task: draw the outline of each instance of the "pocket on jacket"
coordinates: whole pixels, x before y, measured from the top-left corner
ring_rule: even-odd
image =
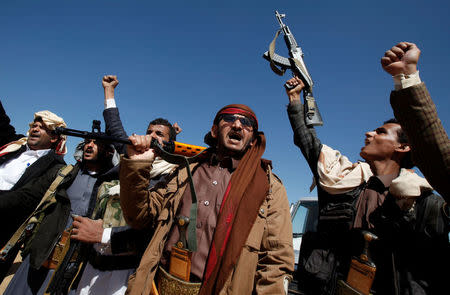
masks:
[[[267,203],[265,200],[263,204],[259,209],[257,217],[253,226],[251,230],[250,231],[249,235],[245,244],[250,250],[254,250],[258,251],[261,249],[261,245],[264,234],[267,229],[266,223],[267,213]]]
[[[118,227],[127,225],[127,224],[122,213],[122,210],[120,204],[120,199],[119,195],[116,195],[112,197],[107,201],[105,212],[103,218],[103,227],[105,228]]]
[[[319,289],[325,286],[335,274],[335,256],[332,250],[327,246],[323,236],[315,232],[307,232],[303,237],[300,252],[299,262],[297,274],[297,278],[301,283],[310,287],[319,288]]]

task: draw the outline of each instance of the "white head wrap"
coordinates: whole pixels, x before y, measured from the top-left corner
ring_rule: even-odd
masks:
[[[43,122],[47,128],[53,131],[54,130],[58,127],[67,127],[67,126],[63,119],[55,114],[47,110],[43,111],[35,112],[34,117],[34,121],[29,124],[30,128],[31,128],[35,120],[40,118]],[[67,153],[66,143],[67,137],[66,135],[60,135],[60,138],[57,145],[54,151],[58,154],[63,155]]]

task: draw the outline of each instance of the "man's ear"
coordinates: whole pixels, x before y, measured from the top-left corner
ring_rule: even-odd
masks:
[[[59,141],[60,138],[59,135],[57,135],[52,132],[50,135],[50,141],[53,145],[54,144]]]
[[[400,146],[396,148],[395,149],[396,152],[402,153],[406,153],[411,151],[411,148],[409,144],[407,143],[400,143]]]
[[[253,134],[253,135],[251,140],[249,144],[250,148],[251,147],[256,143],[256,135],[254,131]]]
[[[218,131],[218,127],[217,125],[213,125],[211,128],[211,136],[216,139],[218,134],[217,135]]]

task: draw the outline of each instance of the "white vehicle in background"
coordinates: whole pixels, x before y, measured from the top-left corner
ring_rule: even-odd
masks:
[[[297,266],[299,259],[301,245],[302,239],[303,234],[309,231],[317,231],[318,215],[318,201],[317,197],[305,197],[300,199],[296,202],[291,204],[290,209],[291,219],[293,227],[293,245],[295,256],[295,271],[297,271]],[[289,294],[303,294],[299,289],[298,285],[295,279],[296,276],[294,274],[294,280],[290,283],[289,288]]]
[[[317,197],[305,197],[294,203],[292,203],[290,209],[291,219],[293,226],[293,244],[295,255],[295,260],[297,264],[299,256],[301,244],[303,234],[308,231],[316,231],[317,227],[318,215],[318,201]]]

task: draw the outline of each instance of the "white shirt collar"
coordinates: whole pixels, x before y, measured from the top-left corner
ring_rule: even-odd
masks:
[[[40,157],[48,153],[52,149],[45,149],[33,150],[29,148],[28,143],[26,146],[26,151],[24,151],[28,154],[33,154],[38,156],[39,157]]]

